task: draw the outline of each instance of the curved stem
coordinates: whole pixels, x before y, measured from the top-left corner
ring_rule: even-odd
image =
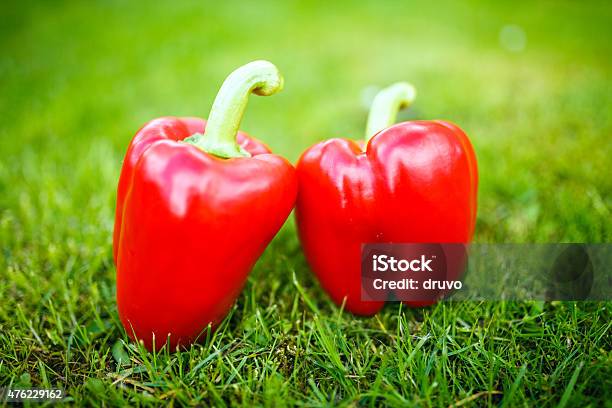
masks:
[[[394,124],[398,113],[400,109],[405,108],[412,104],[416,96],[416,91],[413,85],[406,82],[398,82],[380,91],[375,97],[370,109],[366,129],[366,144],[370,138],[380,131]]]
[[[205,130],[203,134],[196,134],[184,139],[184,142],[190,143],[209,153],[223,158],[240,157],[249,157],[249,153],[236,143],[236,136],[247,105],[249,95],[253,93],[257,95],[266,96],[272,95],[283,89],[283,79],[278,69],[272,63],[262,60],[257,60],[249,63],[233,71],[226,79],[222,85],[214,101]]]

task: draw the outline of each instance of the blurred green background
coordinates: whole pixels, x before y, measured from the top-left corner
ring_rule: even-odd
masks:
[[[116,320],[111,242],[116,184],[124,152],[135,131],[149,119],[169,115],[207,116],[217,90],[228,72],[253,59],[270,59],[285,76],[285,91],[270,98],[251,97],[241,129],[269,144],[274,151],[295,161],[307,146],[329,137],[363,137],[368,100],[374,89],[403,79],[412,82],[419,92],[415,103],[400,119],[445,119],[459,124],[471,138],[477,153],[481,177],[476,242],[609,242],[611,236],[612,180],[609,161],[612,156],[612,9],[608,2],[434,2],[430,1],[228,2],[137,2],[105,1],[18,2],[4,5],[0,13],[0,238],[2,246],[0,293],[0,384],[62,382],[93,395],[109,386],[111,373],[119,370],[110,357],[110,348],[123,334]],[[293,300],[306,307],[306,297],[330,316],[336,314],[303,262],[292,222],[288,222],[255,270],[238,304],[250,312],[230,319],[228,334],[248,344],[248,330],[261,330],[247,315],[265,315],[284,328],[278,336],[299,336],[307,326],[316,333],[321,323],[303,315],[303,328],[292,330]],[[504,331],[505,322],[533,315],[540,319],[534,328],[557,338],[575,337],[573,360],[596,361],[609,374],[609,346],[606,304],[588,306],[586,311],[548,309],[521,304],[512,306],[488,305],[439,306],[398,316],[408,321],[424,321],[421,334],[440,339],[433,328],[440,318],[476,324],[484,315],[503,326],[497,337],[515,336],[519,345],[524,331]],[[507,388],[531,403],[551,403],[571,384],[566,403],[571,400],[573,371],[558,373],[541,366],[527,386],[510,367],[497,385],[477,376],[451,379],[445,392],[406,384],[400,393],[426,405],[433,394],[444,405],[484,390]],[[325,355],[333,355],[321,337],[307,348],[323,362],[306,361],[299,371],[270,386],[274,397],[288,391],[298,401],[312,388],[305,375],[325,368]],[[376,321],[343,316],[329,333],[346,333],[354,351],[381,327]],[[374,382],[355,389],[334,377],[314,380],[323,393],[314,400],[358,401]],[[524,362],[517,361],[536,345],[530,343],[510,351],[490,346],[518,369]],[[182,384],[217,391],[221,402],[234,401],[218,383],[186,382]],[[602,380],[582,393],[599,399],[609,383],[591,366],[591,374]],[[492,368],[476,355],[463,368],[485,371]],[[363,379],[379,379],[377,362],[363,366]],[[377,321],[397,325],[397,308],[393,305]],[[548,352],[553,362],[569,353],[556,345]],[[256,383],[245,385],[248,397],[265,394]],[[568,321],[568,327],[544,325],[545,318]],[[468,336],[457,350],[471,350],[472,338]],[[430,385],[437,380],[422,370],[418,375]],[[242,375],[248,364],[229,376],[230,384]],[[599,357],[590,356],[589,347],[605,352]],[[578,385],[594,381],[580,374]],[[549,386],[549,374],[563,385]],[[192,353],[210,355],[210,347]],[[427,357],[424,345],[416,355]],[[304,288],[291,279],[294,272]]]
[[[610,238],[611,147],[610,8],[605,2],[580,5],[569,2],[530,3],[502,2],[494,6],[454,2],[324,2],[221,2],[133,3],[111,2],[39,3],[23,9],[14,5],[3,10],[1,73],[2,193],[4,207],[31,186],[36,193],[50,183],[58,183],[47,203],[41,203],[44,211],[71,216],[73,207],[87,209],[102,199],[95,213],[111,208],[118,167],[131,136],[145,122],[161,115],[194,115],[206,117],[222,80],[234,68],[254,59],[269,59],[279,66],[286,79],[285,91],[271,98],[252,98],[242,128],[294,161],[311,143],[330,137],[362,137],[367,111],[363,95],[368,86],[385,86],[397,80],[410,80],[419,90],[414,109],[401,118],[444,119],[459,123],[472,138],[479,158],[481,182],[478,241],[604,241]],[[503,32],[509,25],[509,46],[504,47]],[[75,203],[74,187],[87,194]]]

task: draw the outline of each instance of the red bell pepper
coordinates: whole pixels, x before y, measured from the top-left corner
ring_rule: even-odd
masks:
[[[264,144],[237,130],[250,94],[271,95],[282,89],[283,80],[275,66],[265,61],[256,61],[237,69],[225,81],[216,98],[207,123],[203,119],[165,117],[151,121],[138,131],[129,146],[119,179],[114,237],[114,256],[117,267],[117,298],[120,318],[129,336],[143,341],[148,350],[159,349],[169,338],[170,348],[194,342],[210,323],[213,329],[223,320],[238,296],[253,265],[285,221],[294,205],[297,189],[295,170],[287,160],[271,153]]]
[[[335,138],[316,144],[303,153],[296,167],[299,185],[296,212],[298,230],[306,258],[322,285],[337,305],[344,303],[347,310],[359,315],[373,315],[383,307],[383,302],[361,301],[361,244],[368,243],[468,243],[473,235],[476,217],[478,174],[475,154],[467,135],[455,125],[442,121],[412,121],[392,125],[400,107],[411,103],[415,95],[414,87],[405,83],[398,83],[380,92],[374,100],[368,121],[366,146],[353,140]]]

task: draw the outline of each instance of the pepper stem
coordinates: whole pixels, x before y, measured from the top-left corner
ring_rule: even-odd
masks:
[[[370,138],[380,131],[394,124],[398,113],[400,109],[410,106],[413,102],[416,96],[416,91],[413,85],[406,82],[398,82],[378,92],[374,99],[369,112],[366,129],[366,144]]]
[[[257,60],[240,67],[230,74],[223,83],[215,99],[209,115],[204,134],[195,134],[182,141],[192,144],[209,153],[222,158],[243,157],[250,157],[249,153],[236,143],[236,136],[248,102],[248,98],[251,93],[262,96],[272,95],[283,89],[283,79],[278,69],[272,63],[262,60]]]

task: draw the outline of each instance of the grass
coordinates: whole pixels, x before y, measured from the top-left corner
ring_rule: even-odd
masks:
[[[229,1],[222,4],[85,2],[15,3],[0,11],[0,244],[0,386],[65,387],[72,403],[104,406],[173,404],[178,405],[391,405],[609,406],[612,383],[611,303],[449,302],[414,311],[392,303],[373,319],[356,318],[335,307],[324,294],[303,260],[292,220],[287,223],[256,266],[240,298],[221,328],[201,344],[181,353],[148,353],[128,341],[117,317],[111,239],[116,183],[123,154],[132,134],[147,120],[162,115],[206,115],[224,75],[249,60],[265,58],[275,62],[286,77],[286,89],[276,97],[252,98],[242,128],[294,161],[308,145],[331,136],[360,137],[365,123],[364,88],[411,80],[420,91],[415,106],[401,118],[444,118],[460,124],[471,137],[478,154],[481,180],[476,242],[609,242],[612,234],[610,159],[612,152],[610,8],[606,3],[471,4],[422,2],[244,3]],[[505,24],[520,25],[528,37],[524,51],[514,53],[500,46],[498,34]]]

